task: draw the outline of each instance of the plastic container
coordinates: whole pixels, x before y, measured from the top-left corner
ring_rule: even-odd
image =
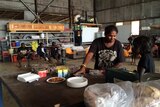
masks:
[[[16,47],[16,42],[11,42],[11,46],[14,47]]]
[[[21,43],[20,45],[20,41],[16,41],[16,47],[20,47]]]
[[[42,78],[47,76],[47,70],[42,70],[44,71],[40,71],[39,70],[38,75]]]
[[[84,87],[88,85],[88,79],[83,77],[71,77],[67,79],[67,86],[74,88],[79,88]]]
[[[10,62],[11,60],[10,56],[7,56],[3,57],[3,62]]]
[[[2,51],[2,55],[3,57],[8,56],[10,56],[9,52],[7,51]]]
[[[13,55],[12,58],[12,62],[17,62],[17,55]]]
[[[61,62],[64,66],[66,63],[66,58],[61,58]]]
[[[9,54],[13,54],[14,53],[14,49],[10,48],[12,49],[9,49]]]

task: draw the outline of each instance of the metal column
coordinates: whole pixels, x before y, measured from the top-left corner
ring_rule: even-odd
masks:
[[[72,22],[71,9],[71,0],[68,0],[68,7],[69,19],[69,28],[73,27],[72,26]]]

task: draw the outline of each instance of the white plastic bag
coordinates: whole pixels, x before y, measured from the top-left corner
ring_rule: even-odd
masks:
[[[87,107],[160,107],[160,93],[159,84],[157,87],[158,82],[159,81],[144,83],[134,83],[127,81],[123,82],[122,82],[115,84],[109,83],[101,84],[97,84],[88,86],[85,90],[84,95],[85,105],[86,103]],[[156,87],[154,87],[155,85]]]
[[[119,86],[115,84],[110,83],[107,83],[103,84],[96,84],[88,86],[85,90],[84,94],[84,98],[86,106],[91,107],[126,107],[125,105],[126,101],[124,100],[128,97],[127,96],[124,90]],[[123,106],[118,106],[121,105]]]
[[[119,85],[125,92],[127,96],[127,98],[125,100],[125,106],[123,107],[131,107],[131,105],[133,105],[134,100],[135,100],[133,87],[132,86],[132,82],[128,81],[124,81],[126,82],[120,82],[116,84]],[[122,107],[121,105],[120,107]]]

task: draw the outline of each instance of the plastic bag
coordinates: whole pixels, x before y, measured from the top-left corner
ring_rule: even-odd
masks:
[[[126,107],[125,105],[127,96],[124,90],[119,86],[115,84],[110,83],[107,83],[103,84],[96,84],[89,86],[85,89],[84,96],[86,106],[91,107]],[[123,106],[118,106],[121,105]]]
[[[133,83],[133,87],[135,100],[133,102],[132,107],[160,107],[160,90],[154,87],[148,85],[144,83],[140,83],[142,84],[138,83],[138,84]]]
[[[124,82],[120,82],[116,84],[119,85],[125,92],[127,96],[126,100],[125,98],[126,104],[125,102],[125,107],[131,107],[131,105],[133,105],[134,100],[135,102],[134,91],[132,85],[133,85],[132,82],[128,81]],[[121,106],[120,105],[120,107],[121,107]]]
[[[115,84],[109,83],[101,84],[97,84],[88,86],[85,90],[84,95],[85,105],[86,103],[87,107],[160,107],[160,91],[159,86],[157,86],[158,82],[159,81],[155,81],[146,83],[134,83],[127,81],[123,82],[122,82]],[[156,86],[158,87],[154,87],[154,86]]]

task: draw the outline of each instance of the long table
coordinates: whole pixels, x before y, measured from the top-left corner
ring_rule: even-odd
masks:
[[[10,93],[15,99],[19,106],[20,107],[54,107],[54,105],[59,104],[60,104],[60,107],[84,107],[83,94],[85,87],[84,88],[80,88],[74,89],[76,88],[71,88],[66,85],[66,81],[62,83],[54,84],[47,83],[46,80],[48,78],[42,78],[38,81],[33,82],[31,83],[27,83],[21,82],[16,79],[18,74],[16,73],[12,74],[6,75],[0,77],[1,79],[1,85],[3,84],[7,88]],[[104,77],[97,77],[87,75],[86,77],[87,77],[89,81],[89,85],[96,83],[104,83],[105,81]],[[0,107],[3,107],[2,95],[0,98]],[[2,94],[2,93],[2,89],[1,88],[0,92],[1,95]],[[0,85],[0,89],[1,87]]]

